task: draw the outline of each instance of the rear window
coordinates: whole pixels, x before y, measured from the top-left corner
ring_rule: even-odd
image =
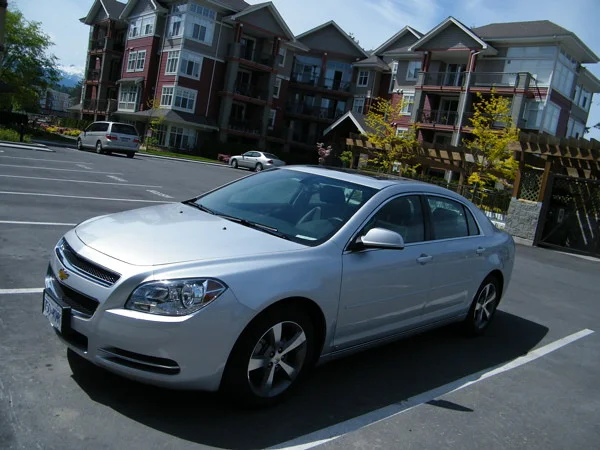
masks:
[[[114,124],[113,123],[111,132],[114,133],[137,136],[138,135],[137,131],[133,126],[125,124]]]
[[[269,159],[280,159],[277,156],[271,153],[263,153],[264,156]]]

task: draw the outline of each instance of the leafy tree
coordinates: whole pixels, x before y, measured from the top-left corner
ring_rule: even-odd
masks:
[[[470,170],[469,184],[487,185],[500,181],[506,184],[514,179],[519,165],[514,159],[508,145],[518,140],[519,131],[512,123],[510,99],[497,95],[494,89],[489,97],[485,97],[480,93],[476,93],[478,99],[473,105],[474,115],[470,119],[472,130],[473,139],[465,143],[465,147],[473,154],[474,163]]]
[[[386,100],[378,97],[370,107],[365,118],[365,123],[369,129],[365,134],[367,139],[372,145],[380,150],[375,152],[370,162],[380,167],[386,172],[390,172],[396,162],[405,162],[405,170],[411,171],[415,169],[407,164],[413,158],[418,155],[418,144],[416,128],[413,126],[407,131],[398,133],[397,128],[394,124],[399,122],[401,118],[406,117],[401,113],[405,102],[398,102],[394,103],[390,100]]]
[[[147,149],[156,148],[160,146],[159,137],[159,133],[162,126],[164,122],[164,116],[158,117],[154,114],[160,109],[160,100],[156,98],[151,98],[146,103],[146,109],[150,110],[150,115],[148,116],[147,129],[149,130],[149,134],[145,139]]]
[[[5,53],[0,65],[0,80],[9,85],[13,88],[13,92],[0,98],[0,108],[4,109],[21,110],[33,112],[39,110],[39,91],[51,87],[59,81],[59,72],[57,68],[57,58],[48,51],[53,44],[48,36],[43,31],[39,22],[27,21],[20,11],[14,9],[6,11],[5,36]]]

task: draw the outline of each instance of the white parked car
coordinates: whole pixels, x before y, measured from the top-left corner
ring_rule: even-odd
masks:
[[[271,153],[256,151],[250,151],[240,155],[232,156],[229,161],[230,165],[235,168],[248,168],[257,172],[274,167],[284,166],[286,163],[278,158],[279,157]]]
[[[140,138],[136,128],[129,124],[114,122],[101,121],[93,123],[80,134],[77,140],[77,148],[80,150],[87,148],[95,149],[96,153],[102,154],[121,153],[126,154],[128,158],[133,158],[135,154],[139,149],[140,143]]]

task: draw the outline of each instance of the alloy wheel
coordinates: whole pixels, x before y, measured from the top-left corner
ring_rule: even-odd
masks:
[[[474,325],[479,329],[485,328],[491,320],[495,312],[497,305],[497,292],[496,285],[492,282],[488,282],[481,290],[475,305],[474,318]]]

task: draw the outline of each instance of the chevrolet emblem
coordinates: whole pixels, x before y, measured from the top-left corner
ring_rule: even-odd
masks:
[[[63,281],[69,278],[70,275],[64,269],[60,269],[58,273],[58,276],[61,281]]]

